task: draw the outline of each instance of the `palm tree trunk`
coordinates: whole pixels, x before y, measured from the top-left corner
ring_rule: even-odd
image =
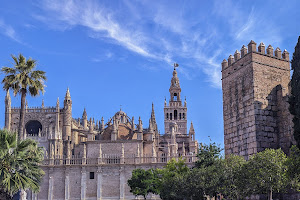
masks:
[[[26,93],[25,89],[21,89],[21,101],[20,118],[19,124],[18,137],[18,138],[20,142],[23,138],[24,140],[24,133],[23,128],[24,130],[25,116],[25,105]]]

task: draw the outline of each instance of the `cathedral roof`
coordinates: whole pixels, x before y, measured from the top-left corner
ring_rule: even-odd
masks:
[[[135,132],[134,134],[131,128],[131,123],[127,122],[128,123],[119,123],[117,127],[118,137],[118,139],[125,140],[130,140],[138,138],[137,137]],[[105,128],[105,129],[101,135],[101,139],[104,140],[111,140],[111,136],[113,129],[113,124]]]

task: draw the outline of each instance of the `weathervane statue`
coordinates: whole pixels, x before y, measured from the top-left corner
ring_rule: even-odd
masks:
[[[175,71],[176,67],[179,67],[179,64],[178,63],[174,63],[174,69]]]

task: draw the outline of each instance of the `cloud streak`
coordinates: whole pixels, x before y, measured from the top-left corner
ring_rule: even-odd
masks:
[[[93,37],[106,37],[114,40],[120,45],[130,50],[131,51],[146,57],[158,59],[157,55],[151,54],[143,44],[143,36],[141,33],[132,31],[122,28],[120,24],[116,22],[113,18],[113,13],[107,11],[99,8],[99,6],[95,2],[89,1],[83,3],[78,1],[61,1],[44,1],[43,8],[49,11],[53,16],[57,16],[56,19],[57,20],[67,23],[68,26],[76,26],[76,25],[85,27],[93,31],[98,34],[93,34]]]
[[[198,9],[191,8],[183,2],[176,5],[169,5],[161,3],[135,2],[125,0],[116,5],[105,5],[93,0],[82,1],[72,0],[44,0],[40,5],[43,9],[43,14],[34,14],[35,18],[61,31],[67,30],[77,26],[87,28],[89,37],[102,40],[119,45],[130,51],[148,59],[152,62],[161,62],[152,66],[157,66],[170,65],[174,62],[179,62],[182,70],[181,71],[186,77],[191,79],[195,77],[200,69],[206,76],[212,87],[221,88],[221,69],[220,64],[223,59],[221,52],[232,51],[236,47],[238,42],[247,42],[252,39],[258,42],[262,41],[267,42],[271,40],[263,33],[267,27],[272,34],[272,40],[280,42],[278,31],[271,27],[269,22],[257,17],[261,14],[254,7],[248,12],[241,11],[240,4],[230,1],[217,1],[212,5],[213,15],[210,10],[204,9],[200,13]],[[230,43],[224,39],[225,35],[224,31],[229,40],[236,41]],[[102,60],[96,58],[92,61],[99,62]],[[109,55],[104,59],[110,59]],[[211,24],[212,21],[218,25]],[[203,18],[203,16],[208,16],[208,18]],[[193,15],[189,14],[194,11]]]
[[[17,35],[17,34],[14,28],[11,26],[5,23],[4,20],[0,19],[0,29],[3,35],[4,35],[15,41],[19,43],[23,43],[21,41]]]

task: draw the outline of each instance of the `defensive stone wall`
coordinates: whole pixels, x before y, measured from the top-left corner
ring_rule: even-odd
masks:
[[[287,154],[290,146],[295,142],[292,135],[292,124],[291,117],[288,110],[288,105],[287,101],[289,92],[290,70],[289,54],[286,50],[282,53],[278,47],[273,52],[273,48],[270,44],[266,50],[265,46],[262,42],[257,49],[255,41],[250,41],[248,48],[244,46],[241,49],[241,53],[237,50],[233,57],[231,54],[227,60],[223,59],[222,66],[223,111],[224,121],[224,129],[225,155],[234,154],[241,155],[248,159],[250,155],[254,154],[267,148],[282,148]]]

